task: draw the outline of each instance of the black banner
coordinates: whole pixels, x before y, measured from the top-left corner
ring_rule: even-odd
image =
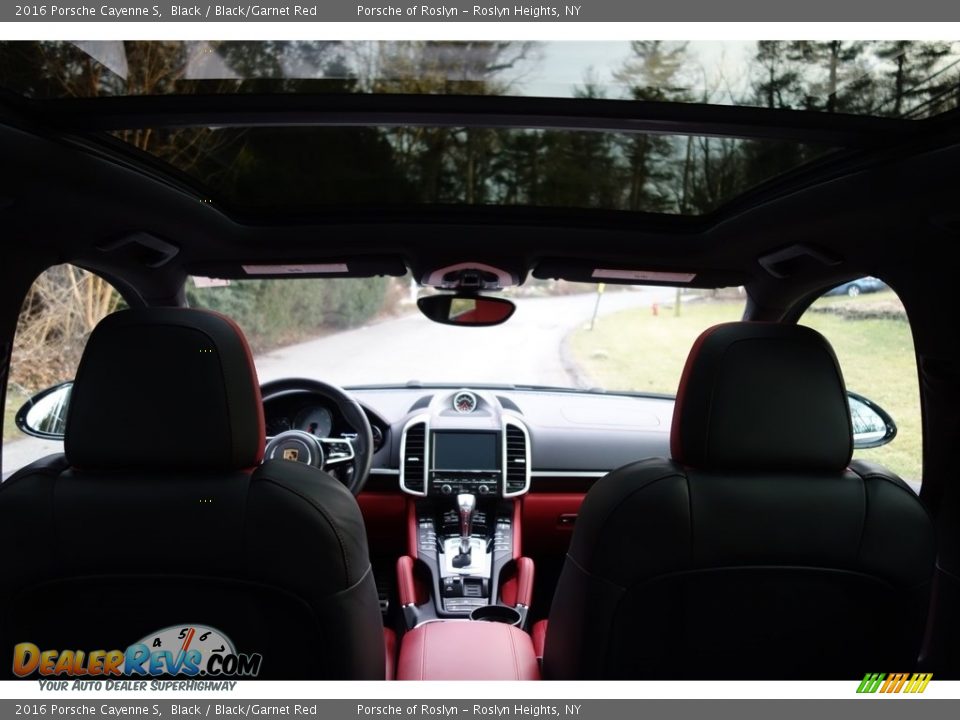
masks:
[[[573,0],[569,3],[543,3],[479,0],[475,2],[411,2],[407,0],[333,0],[294,2],[283,0],[262,0],[256,3],[240,2],[170,2],[166,0],[149,0],[126,2],[95,0],[61,0],[57,2],[5,3],[0,8],[0,22],[431,22],[679,22],[695,20],[705,22],[947,22],[960,20],[960,3],[947,3],[940,0],[914,0],[910,3],[876,0],[868,4],[849,0],[808,0],[802,3],[772,2],[768,0],[685,0],[681,2],[637,2],[633,0]]]
[[[585,720],[648,717],[657,718],[708,717],[714,720],[807,720],[811,717],[838,717],[875,720],[899,720],[908,716],[913,720],[929,720],[955,716],[957,701],[914,698],[788,701],[784,700],[504,700],[414,700],[409,698],[392,700],[291,700],[165,699],[112,700],[108,699],[0,701],[0,717],[83,718],[150,718],[156,720],[178,718],[322,718],[326,720],[382,720],[388,717],[414,718],[426,720],[446,718],[488,720],[499,718],[519,719],[558,718]]]

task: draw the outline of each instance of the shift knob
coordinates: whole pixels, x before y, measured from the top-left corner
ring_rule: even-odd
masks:
[[[470,539],[472,532],[472,527],[473,517],[476,506],[476,498],[474,494],[457,494],[457,500],[460,522],[460,553],[464,555],[470,553]]]

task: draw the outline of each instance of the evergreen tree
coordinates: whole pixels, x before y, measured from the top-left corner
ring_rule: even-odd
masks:
[[[621,144],[621,151],[628,167],[626,198],[626,209],[650,212],[676,211],[677,198],[666,189],[675,184],[681,170],[676,159],[681,152],[679,138],[650,134],[638,134],[627,137]],[[631,55],[615,75],[616,79],[627,86],[632,99],[639,101],[680,102],[689,101],[689,92],[682,76],[687,60],[687,44],[661,41],[633,41],[631,45]]]
[[[888,41],[877,44],[876,56],[887,62],[888,68],[883,76],[885,101],[874,110],[882,114],[900,117],[907,115],[925,116],[937,111],[947,91],[956,86],[955,78],[941,66],[951,53],[950,43],[922,41]]]
[[[797,55],[792,43],[784,41],[758,41],[754,61],[754,97],[751,104],[772,109],[779,108],[802,108],[806,102],[802,89],[801,76],[797,66]]]
[[[873,103],[874,78],[862,62],[868,43],[861,41],[830,40],[826,41],[796,41],[791,44],[791,57],[800,64],[800,77],[805,87],[806,109],[822,110],[827,112],[849,113],[868,112]]]

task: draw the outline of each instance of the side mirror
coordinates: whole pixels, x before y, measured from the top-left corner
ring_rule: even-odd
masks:
[[[853,445],[855,449],[873,448],[884,445],[892,441],[897,433],[897,427],[890,415],[879,406],[864,396],[848,391],[848,399],[853,430]]]
[[[15,416],[15,424],[22,432],[38,438],[62,440],[65,435],[67,413],[73,384],[71,380],[44,390],[30,398],[17,412]]]
[[[439,294],[419,298],[416,303],[421,312],[432,321],[448,325],[482,327],[499,325],[511,317],[515,310],[514,303],[506,299],[472,295],[447,295]]]

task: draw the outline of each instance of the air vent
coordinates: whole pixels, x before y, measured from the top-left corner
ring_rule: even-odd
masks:
[[[504,498],[524,494],[529,488],[530,477],[529,460],[529,439],[525,428],[510,421],[506,426],[505,433],[505,457],[506,461]]]
[[[426,449],[427,425],[425,420],[414,420],[405,428],[401,443],[401,458],[400,481],[401,489],[411,494],[426,495]]]

